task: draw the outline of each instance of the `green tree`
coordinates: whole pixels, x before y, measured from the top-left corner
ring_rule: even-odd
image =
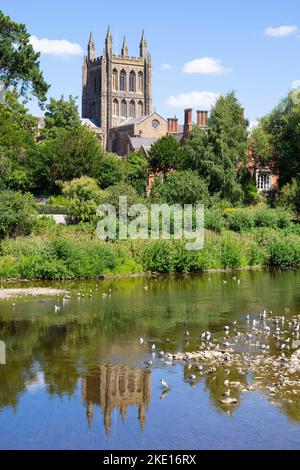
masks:
[[[272,159],[274,154],[269,135],[265,130],[263,126],[263,119],[262,122],[258,127],[253,130],[251,135],[249,139],[249,147],[252,153],[259,165],[263,166],[267,164]]]
[[[45,128],[48,132],[57,128],[63,128],[67,130],[72,130],[81,125],[80,118],[76,101],[77,98],[75,98],[70,95],[68,100],[65,100],[63,96],[58,100],[51,98],[50,103],[46,105],[45,122]]]
[[[124,171],[123,164],[122,160],[114,154],[102,154],[101,158],[95,160],[95,164],[93,170],[93,176],[97,179],[99,184],[102,189],[105,189],[109,187],[117,184],[122,181],[124,175]]]
[[[70,205],[69,212],[74,218],[77,223],[82,222],[88,222],[96,220],[96,212],[101,200],[102,193],[95,179],[84,176],[78,179],[74,179],[73,181],[64,183],[62,192],[70,200]]]
[[[0,80],[4,81],[6,87],[18,87],[22,96],[26,96],[30,91],[41,103],[45,102],[49,87],[45,81],[42,73],[40,69],[40,65],[39,60],[40,54],[35,52],[30,42],[30,36],[24,24],[19,24],[12,21],[10,17],[6,16],[0,10]]]
[[[208,203],[209,195],[207,184],[196,172],[190,170],[186,171],[179,171],[165,175],[164,178],[160,177],[157,177],[151,191],[151,197],[152,201],[170,204],[185,204]]]
[[[145,203],[145,201],[137,192],[132,186],[126,183],[122,182],[108,188],[102,198],[102,203],[112,204],[118,211],[119,207],[119,197],[127,197],[127,203],[128,207],[137,204]]]
[[[35,139],[37,128],[37,120],[29,114],[26,108],[18,102],[18,96],[16,93],[8,92],[6,98],[6,104],[0,104],[0,186],[2,189],[6,188],[15,190],[26,191],[30,189],[31,185],[31,160],[37,151],[37,145]]]
[[[290,182],[283,186],[278,195],[277,202],[277,206],[290,210],[300,215],[300,180],[295,178]]]
[[[243,193],[239,180],[239,174],[238,169],[244,167],[246,160],[247,138],[247,123],[243,116],[243,111],[234,93],[229,93],[228,95],[220,97],[212,110],[209,122],[209,127],[207,132],[197,129],[192,130],[188,139],[184,152],[183,164],[185,168],[191,168],[197,170],[201,177],[205,178],[208,184],[211,195],[217,195],[221,198],[236,203],[242,199]]]
[[[166,173],[171,170],[177,168],[180,163],[182,156],[182,149],[179,143],[174,137],[170,135],[166,135],[161,138],[152,145],[148,155],[150,169],[155,172],[161,172]]]
[[[83,126],[79,126],[72,130],[57,128],[51,137],[43,142],[39,147],[39,154],[34,164],[34,168],[35,186],[46,191],[57,192],[62,182],[70,181],[81,176],[93,176],[93,171],[97,162],[102,156],[102,149],[95,135]]]
[[[294,103],[292,94],[289,94],[289,96],[281,101],[277,107],[263,120],[263,126],[265,131],[269,135],[271,144],[274,149],[275,156],[278,162],[278,165],[281,185],[288,183],[294,178],[300,178],[300,103]]]
[[[212,110],[209,122],[208,138],[209,142],[209,155],[212,164],[210,177],[210,187],[215,192],[220,192],[222,197],[232,201],[237,201],[242,195],[241,187],[238,183],[238,167],[246,163],[247,137],[247,123],[243,115],[243,110],[234,93],[233,92],[219,98],[215,106]]]
[[[34,199],[31,194],[22,194],[18,192],[14,192],[9,190],[0,192],[0,239],[9,238],[14,238],[18,236],[25,236],[30,234],[36,220],[36,215]]]
[[[125,178],[128,183],[134,187],[139,194],[144,195],[146,191],[148,174],[148,164],[147,160],[143,156],[138,153],[130,153],[124,158],[124,162],[125,170],[124,168]]]
[[[182,163],[182,168],[195,170],[202,174],[206,175],[208,170],[206,161],[208,144],[208,133],[201,128],[195,126],[191,131],[188,138],[186,146],[184,147]]]

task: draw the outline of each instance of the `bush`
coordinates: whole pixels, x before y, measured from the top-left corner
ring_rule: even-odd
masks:
[[[151,191],[151,197],[152,201],[158,201],[169,204],[191,204],[193,205],[198,203],[207,204],[209,199],[209,194],[206,182],[195,172],[189,170],[187,171],[181,171],[167,174],[164,178],[158,178],[156,179]]]
[[[271,243],[269,250],[269,254],[270,256],[269,261],[270,265],[275,266],[293,266],[300,265],[300,245],[299,240],[295,240],[286,238],[282,240],[278,240]]]
[[[141,262],[143,266],[145,271],[163,273],[170,273],[174,271],[175,265],[175,252],[173,244],[169,242],[160,240],[156,242],[146,245],[142,251],[141,258]]]
[[[260,227],[277,228],[278,224],[278,217],[275,209],[270,209],[267,207],[262,207],[257,209],[254,212],[254,223],[255,227]]]
[[[221,238],[221,256],[222,264],[223,268],[228,269],[226,268],[233,269],[243,267],[247,265],[247,261],[244,254],[242,245],[237,237],[229,233],[225,233]]]
[[[254,219],[252,211],[246,209],[244,210],[238,210],[229,214],[227,217],[227,221],[228,227],[231,230],[236,232],[249,231],[253,228],[254,224]]]
[[[63,185],[63,193],[68,199],[70,203],[69,212],[71,216],[73,216],[76,222],[89,222],[97,219],[97,209],[101,200],[102,193],[98,186],[96,180],[88,177],[81,177],[80,179],[76,179]]]
[[[29,235],[33,229],[36,219],[35,202],[33,196],[30,194],[22,194],[8,190],[0,192],[0,239],[9,238],[13,238],[24,235]]]
[[[104,189],[117,184],[121,182],[123,178],[124,174],[123,163],[120,158],[113,154],[106,154],[97,160],[96,160],[93,171],[93,175],[97,180],[101,188]]]
[[[101,199],[101,203],[113,205],[118,212],[119,208],[119,198],[127,196],[127,202],[128,208],[133,205],[138,204],[142,204],[146,202],[137,192],[132,186],[125,183],[119,183],[118,185],[112,186],[106,190]]]
[[[217,209],[206,209],[205,211],[205,215],[204,224],[206,229],[217,233],[221,233],[225,226],[225,222],[222,211]]]

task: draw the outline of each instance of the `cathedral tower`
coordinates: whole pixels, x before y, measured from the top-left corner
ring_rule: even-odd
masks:
[[[111,150],[108,137],[110,129],[120,125],[129,118],[136,118],[146,116],[152,113],[152,64],[144,32],[142,34],[140,45],[140,55],[136,57],[130,56],[126,38],[124,38],[121,54],[113,54],[113,39],[110,26],[106,35],[104,52],[102,56],[97,58],[95,54],[95,42],[91,33],[88,45],[88,54],[84,58],[82,70],[82,117],[90,119],[97,127],[101,128],[103,135],[103,145],[105,149]]]

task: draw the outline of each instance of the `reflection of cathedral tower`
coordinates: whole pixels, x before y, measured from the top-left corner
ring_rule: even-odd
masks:
[[[94,416],[94,405],[100,405],[103,411],[104,419],[104,423],[107,434],[109,434],[111,426],[111,416],[113,409],[119,408],[123,423],[125,423],[128,406],[138,406],[138,417],[142,427],[145,423],[146,410],[150,403],[151,395],[151,373],[149,370],[137,369],[131,369],[125,366],[104,365],[99,367],[93,374],[83,379],[82,392],[84,404],[87,406],[87,417],[90,426]]]

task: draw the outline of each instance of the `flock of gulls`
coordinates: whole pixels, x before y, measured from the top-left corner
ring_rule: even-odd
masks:
[[[225,326],[218,332],[205,331],[193,339],[199,341],[199,346],[195,352],[179,352],[175,353],[160,351],[154,343],[149,345],[151,359],[144,362],[147,368],[158,366],[174,366],[182,363],[189,374],[186,380],[195,387],[202,377],[207,377],[211,381],[217,381],[222,377],[226,378],[221,385],[222,389],[219,398],[220,404],[226,407],[231,407],[238,404],[240,394],[259,390],[267,393],[272,400],[279,399],[292,403],[292,399],[300,398],[300,315],[290,316],[290,310],[286,308],[283,315],[275,316],[273,312],[265,310],[257,315],[247,315],[239,326],[237,320]],[[163,392],[163,396],[174,388],[163,377],[160,382]],[[186,330],[184,335],[188,345],[191,338],[190,332]],[[141,346],[148,343],[143,337],[139,341]],[[280,406],[279,402],[272,401],[274,405]],[[167,338],[167,343],[171,342]]]
[[[226,378],[218,389],[222,389],[219,399],[222,406],[231,407],[238,404],[240,395],[247,392],[260,390],[268,394],[271,399],[285,401],[292,403],[292,399],[300,399],[300,315],[292,315],[287,307],[281,315],[276,315],[271,311],[264,310],[258,314],[248,314],[242,320],[240,325],[236,320],[228,325],[221,327],[219,331],[205,331],[196,337],[192,336],[185,323],[184,337],[187,347],[191,339],[199,344],[195,352],[163,352],[151,341],[139,338],[140,347],[149,347],[150,359],[145,361],[145,366],[149,368],[165,366],[170,367],[179,364],[184,365],[186,379],[192,386],[196,386],[202,378],[206,377],[209,381],[219,381],[220,376]],[[61,302],[54,306],[54,313],[59,315],[71,300],[70,294],[64,294]],[[163,377],[160,382],[164,397],[173,388]],[[87,293],[77,292],[78,300],[94,297],[91,289]],[[112,288],[101,294],[103,299],[112,297]],[[167,338],[166,342],[173,350],[171,341]],[[272,401],[275,405],[280,406],[279,402]],[[240,286],[240,280],[233,278]],[[143,289],[148,292],[148,285]]]

